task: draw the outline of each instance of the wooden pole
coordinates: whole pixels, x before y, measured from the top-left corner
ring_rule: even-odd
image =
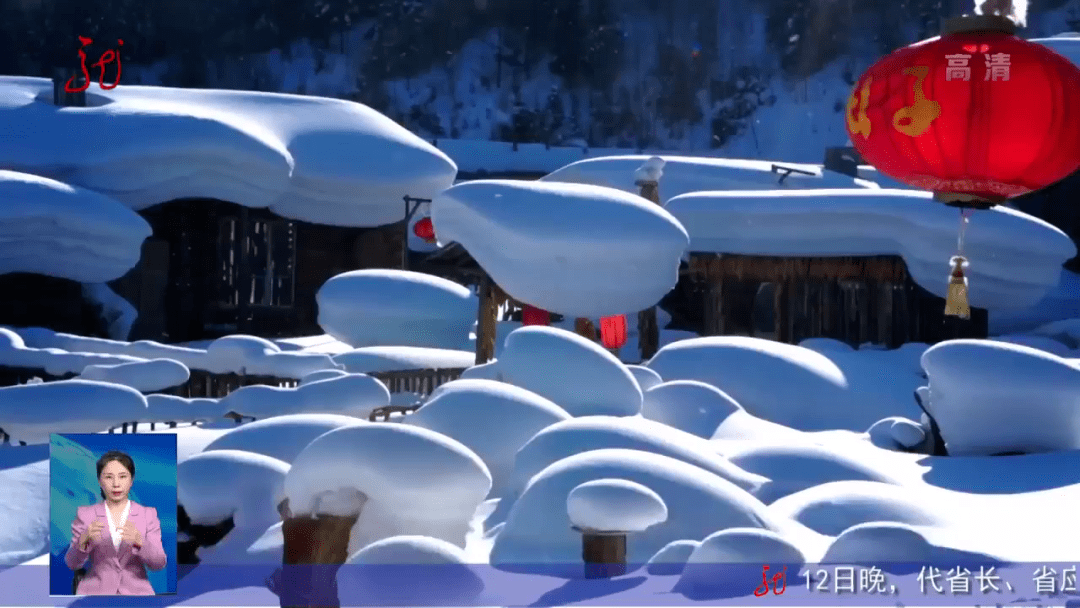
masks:
[[[627,532],[604,532],[592,530],[585,530],[574,528],[582,534],[582,557],[585,568],[585,577],[590,579],[611,578],[625,574],[627,569]]]
[[[282,518],[282,533],[284,539],[282,589],[277,589],[282,607],[327,608],[338,608],[340,604],[337,596],[336,569],[348,559],[348,547],[352,529],[361,513],[346,516],[316,515],[295,516],[291,513],[287,500],[278,505],[278,511]]]
[[[656,353],[659,347],[659,329],[657,319],[656,307],[652,306],[638,313],[638,334],[640,355],[643,361],[651,359]],[[640,190],[640,196],[660,206],[661,204],[658,186],[659,171],[654,175],[650,175],[645,179],[635,181]]]
[[[481,280],[479,290],[480,299],[478,312],[476,336],[476,353],[475,364],[480,365],[494,359],[497,324],[498,304],[495,284],[489,277],[485,276]]]

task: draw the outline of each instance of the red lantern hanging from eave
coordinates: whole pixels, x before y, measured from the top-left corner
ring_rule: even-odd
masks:
[[[600,319],[601,342],[606,349],[617,349],[622,347],[627,341],[627,324],[625,315],[616,315],[604,317]]]
[[[943,35],[899,49],[874,64],[859,78],[846,107],[846,126],[853,145],[865,160],[885,174],[920,189],[933,191],[937,200],[962,209],[957,254],[950,260],[945,315],[970,318],[965,270],[969,263],[963,253],[965,229],[973,209],[987,209],[1008,199],[1051,185],[1080,168],[1080,115],[1073,110],[1080,106],[1080,70],[1069,60],[1042,45],[1015,37],[1016,23],[997,15],[963,16],[946,23]],[[1002,15],[1012,13],[1008,0],[999,3]]]
[[[537,325],[541,325],[546,326],[550,324],[550,312],[525,304],[522,310],[522,322],[524,326]]]
[[[416,222],[413,227],[413,231],[416,236],[427,243],[434,243],[437,241],[432,221],[430,217],[424,217]]]
[[[920,189],[933,191],[948,199],[973,199],[987,206],[1053,184],[1080,168],[1080,111],[1080,70],[1071,61],[1046,47],[1014,36],[1016,25],[1001,16],[960,17],[946,26],[946,34],[899,49],[871,66],[857,82],[847,105],[846,124],[852,143],[864,159],[883,173]]]

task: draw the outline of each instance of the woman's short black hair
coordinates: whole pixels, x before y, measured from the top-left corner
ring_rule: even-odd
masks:
[[[110,462],[116,461],[120,463],[129,473],[134,481],[135,473],[135,465],[133,460],[127,453],[116,450],[110,450],[103,455],[98,461],[96,466],[97,474],[99,480],[105,466]],[[103,491],[98,490],[103,499],[106,498]]]

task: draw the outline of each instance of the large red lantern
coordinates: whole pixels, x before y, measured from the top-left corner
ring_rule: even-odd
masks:
[[[550,312],[525,304],[522,310],[522,322],[524,326],[535,325],[543,325],[545,326],[550,324]]]
[[[874,64],[858,80],[847,105],[846,124],[850,139],[863,158],[883,173],[920,189],[934,191],[938,200],[962,209],[958,254],[951,262],[948,314],[968,318],[962,236],[972,209],[987,209],[1010,198],[1048,186],[1080,168],[1080,112],[1080,70],[1071,61],[1044,46],[1015,37],[1016,25],[1002,16],[964,16],[947,23],[943,35],[899,49]]]
[[[627,341],[627,324],[625,315],[617,315],[600,318],[601,344],[608,349],[617,349],[622,347]]]

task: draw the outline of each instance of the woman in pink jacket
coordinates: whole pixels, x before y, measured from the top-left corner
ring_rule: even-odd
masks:
[[[130,456],[121,451],[109,451],[97,463],[97,474],[104,502],[78,508],[76,517],[72,525],[72,540],[65,556],[65,563],[73,570],[81,569],[89,558],[91,563],[88,572],[76,589],[78,595],[154,595],[155,591],[149,581],[146,569],[157,571],[166,567],[166,555],[162,547],[160,523],[155,508],[140,505],[128,499],[135,473],[135,465]]]

